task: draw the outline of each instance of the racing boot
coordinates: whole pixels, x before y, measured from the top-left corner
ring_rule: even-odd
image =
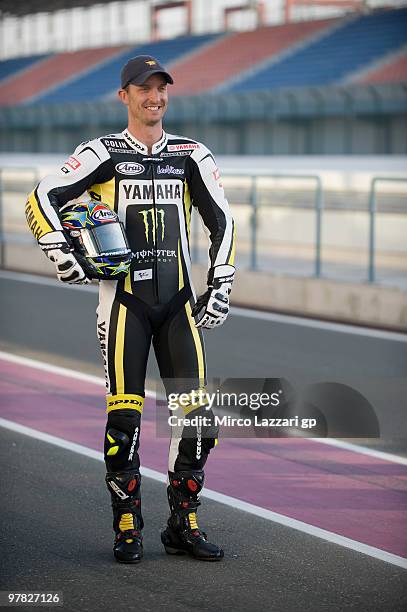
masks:
[[[169,485],[167,489],[168,500],[171,512],[166,529],[161,534],[161,540],[167,554],[191,554],[195,559],[210,561],[217,561],[223,559],[224,551],[216,545],[208,542],[206,534],[198,527],[196,515],[197,508],[200,504],[199,495],[204,483],[204,471],[191,471],[169,472]]]
[[[106,475],[106,482],[112,498],[113,520],[113,528],[116,533],[113,548],[114,555],[117,561],[123,563],[137,563],[141,561],[143,554],[142,536],[141,531],[144,525],[141,510],[141,500],[140,491],[141,477],[139,471],[133,471],[129,472],[108,472]]]

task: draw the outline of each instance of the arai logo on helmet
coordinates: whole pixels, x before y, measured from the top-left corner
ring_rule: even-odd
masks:
[[[115,221],[117,217],[115,212],[111,210],[104,208],[99,208],[94,211],[92,215],[93,219],[101,222],[110,221]]]
[[[142,165],[137,163],[127,162],[123,162],[116,165],[116,169],[119,173],[127,175],[135,175],[143,173],[145,171],[145,167]]]

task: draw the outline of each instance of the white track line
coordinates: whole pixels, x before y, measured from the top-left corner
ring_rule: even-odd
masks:
[[[393,462],[403,465],[407,465],[407,457],[405,457],[374,449],[360,446],[356,444],[332,438],[313,438],[314,441],[346,450],[355,452],[367,455],[371,457]]]
[[[379,339],[397,341],[407,343],[407,334],[379,329],[374,329],[367,327],[356,325],[349,325],[309,318],[304,318],[296,316],[270,312],[266,312],[237,307],[231,307],[231,313],[238,316],[260,320],[290,325],[295,325],[328,331],[369,337]]]
[[[314,526],[280,514],[209,489],[204,489],[201,495],[215,501],[246,512],[321,539],[355,551],[405,569],[407,569],[407,559],[377,548]],[[102,453],[52,435],[41,432],[5,419],[0,418],[0,426],[12,431],[26,435],[33,438],[99,461],[105,461]],[[149,468],[141,468],[142,475],[162,483],[166,483],[166,475]]]
[[[1,351],[0,352],[0,358],[7,361],[45,371],[55,374],[73,378],[101,386],[105,386],[104,378],[77,371],[67,368],[53,365],[48,363],[17,355]]]
[[[374,338],[407,343],[407,334],[396,332],[377,329],[356,325],[349,325],[309,318],[304,318],[293,315],[259,311],[254,309],[232,306],[231,313],[236,316],[277,323],[305,327],[327,331]],[[0,273],[1,278],[64,289],[82,290],[93,293],[98,293],[98,285],[70,285],[49,277],[38,276],[25,273],[13,272],[2,270]]]
[[[104,461],[104,457],[103,453],[76,443],[55,436],[17,423],[6,419],[0,418],[0,426],[12,431],[23,434],[35,439],[52,444],[59,447],[100,461]],[[165,483],[166,481],[166,475],[149,468],[141,467],[142,474],[155,480]]]
[[[51,286],[55,288],[77,290],[85,291],[93,293],[98,293],[98,286],[94,284],[79,285],[64,283],[51,276],[43,276],[27,273],[4,270],[0,270],[0,278],[21,282],[33,284],[38,284],[44,286]]]
[[[73,378],[101,386],[105,387],[105,383],[104,378],[80,372],[67,368],[53,365],[29,358],[1,351],[0,352],[0,359],[56,374]],[[407,457],[405,457],[365,447],[339,440],[327,438],[312,438],[312,441],[340,448],[375,458],[403,465],[407,465]],[[145,390],[145,396],[154,399],[165,399],[162,394],[149,390]]]

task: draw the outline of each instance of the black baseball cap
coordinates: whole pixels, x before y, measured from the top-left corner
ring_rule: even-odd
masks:
[[[132,84],[141,85],[152,75],[158,73],[162,73],[168,83],[173,85],[173,80],[171,76],[160,64],[154,57],[147,55],[140,55],[130,59],[127,63],[126,63],[121,72],[121,87],[122,89],[131,83]]]

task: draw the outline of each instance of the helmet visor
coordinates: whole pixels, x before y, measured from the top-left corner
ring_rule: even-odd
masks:
[[[130,251],[126,236],[123,230],[121,222],[114,222],[92,228],[81,230],[82,241],[88,257],[96,257],[114,255],[127,255]]]

